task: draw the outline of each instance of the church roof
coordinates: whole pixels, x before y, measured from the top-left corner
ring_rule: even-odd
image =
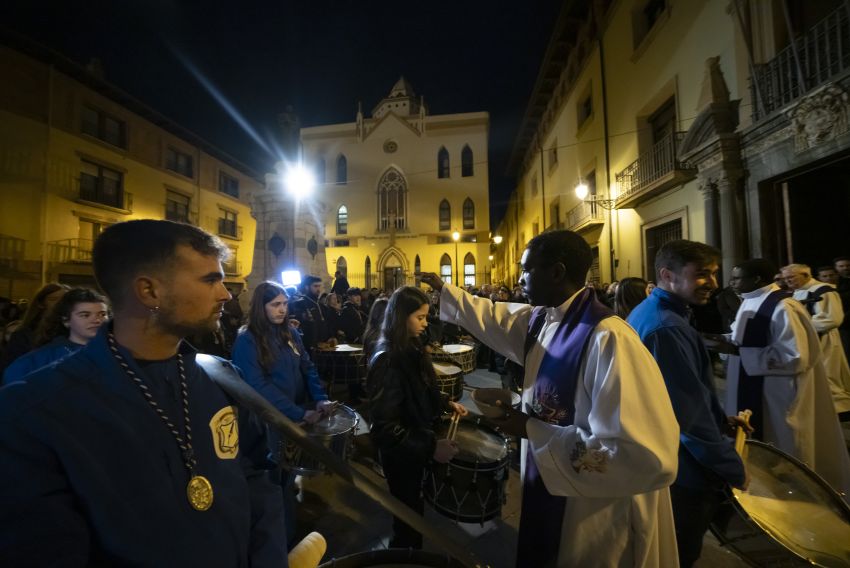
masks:
[[[415,94],[411,85],[402,75],[392,88],[387,98],[410,97],[415,97]]]

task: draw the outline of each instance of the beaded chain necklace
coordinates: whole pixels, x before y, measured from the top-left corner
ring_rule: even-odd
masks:
[[[181,452],[181,456],[189,473],[190,478],[187,488],[187,497],[191,506],[198,511],[207,511],[213,504],[213,491],[212,486],[208,479],[203,476],[194,474],[197,464],[192,445],[192,435],[189,412],[187,380],[182,355],[177,353],[177,363],[179,371],[185,434],[185,440],[170,419],[154,399],[149,389],[142,380],[131,368],[119,351],[113,333],[109,332],[107,336],[109,347],[114,357],[125,372],[136,384],[149,404],[162,420],[173,436]]]

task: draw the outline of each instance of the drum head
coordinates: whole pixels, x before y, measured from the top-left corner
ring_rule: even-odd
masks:
[[[356,345],[352,344],[340,344],[335,347],[334,352],[339,353],[362,353],[363,350],[361,346]]]
[[[464,420],[459,423],[455,438],[459,451],[454,460],[471,463],[498,463],[507,457],[508,445],[505,438],[489,427],[478,424],[472,421]]]
[[[316,423],[311,425],[306,425],[303,429],[310,435],[315,436],[334,435],[343,433],[353,429],[356,425],[358,420],[356,412],[352,409],[346,406],[339,406],[332,415],[328,417],[324,417]]]
[[[747,491],[733,490],[733,494],[738,503],[754,522],[775,540],[800,557],[821,566],[850,566],[850,510],[837,494],[829,489],[814,473],[794,459],[773,447],[756,441],[747,441],[745,461],[751,480]]]
[[[463,564],[445,555],[419,550],[388,549],[363,552],[328,561],[320,565],[319,568],[389,568],[396,567],[417,568],[462,568]]]
[[[442,363],[438,363],[434,362],[433,365],[435,371],[437,375],[449,376],[453,376],[461,373],[463,371],[459,367],[449,364]]]
[[[459,344],[447,344],[442,347],[445,352],[451,354],[455,354],[464,353],[472,350],[471,346]]]

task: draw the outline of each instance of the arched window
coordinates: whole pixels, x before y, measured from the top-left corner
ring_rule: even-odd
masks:
[[[475,286],[476,280],[476,272],[475,257],[470,253],[466,253],[464,260],[464,286]]]
[[[439,230],[449,230],[451,225],[451,207],[449,203],[446,199],[443,199],[439,206]]]
[[[415,286],[420,288],[421,278],[421,263],[419,255],[416,254],[414,264],[414,272]]]
[[[473,201],[468,197],[463,204],[463,229],[475,229],[475,209]]]
[[[396,168],[391,168],[382,176],[378,190],[378,208],[379,230],[387,230],[391,227],[398,229],[406,229],[406,202],[407,192],[406,181],[403,175]]]
[[[448,254],[443,254],[440,260],[440,275],[442,280],[447,283],[452,284],[452,268],[451,259]]]
[[[347,277],[347,263],[346,259],[342,256],[337,258],[336,266],[336,270],[341,273],[342,276]]]
[[[338,210],[337,217],[337,235],[347,235],[348,217],[348,213],[346,205],[341,205]]]
[[[365,288],[370,289],[371,287],[371,261],[368,255],[365,260],[365,268],[364,266],[365,276],[364,280],[365,282]]]
[[[450,161],[449,154],[445,147],[441,147],[438,153],[438,178],[450,178]]]
[[[462,170],[462,177],[470,177],[474,175],[473,153],[469,145],[465,145],[463,149],[461,154]]]
[[[320,158],[317,162],[315,171],[316,181],[317,184],[326,184],[326,164],[324,159]]]
[[[337,171],[336,182],[338,185],[342,185],[347,184],[347,160],[344,155],[340,155],[337,160],[336,169]]]

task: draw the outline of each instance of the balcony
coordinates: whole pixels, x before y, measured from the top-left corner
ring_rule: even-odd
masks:
[[[583,201],[578,205],[567,212],[567,227],[574,232],[578,232],[588,228],[604,224],[605,220],[604,209],[597,203]]]
[[[235,260],[229,260],[222,263],[222,267],[224,271],[225,275],[232,276],[237,276],[242,274],[242,263]]]
[[[236,224],[236,221],[222,218],[218,218],[218,235],[229,239],[238,240],[242,240],[243,227]]]
[[[79,187],[79,196],[77,201],[84,204],[97,206],[125,214],[132,214],[133,200],[133,195],[121,189],[111,188],[98,180],[92,183],[86,183],[81,180]]]
[[[70,263],[74,264],[91,263],[92,257],[93,240],[89,239],[65,239],[63,240],[51,241],[47,243],[47,259],[49,263]]]
[[[794,45],[789,45],[767,63],[756,65],[750,81],[750,87],[753,104],[753,122],[759,121],[809,92],[837,77],[850,71],[850,23],[846,6],[840,4],[839,7],[796,40],[795,44],[799,57],[800,71],[794,53]]]
[[[688,164],[677,159],[677,150],[684,136],[685,132],[676,132],[664,137],[648,151],[640,155],[638,159],[616,175],[616,181],[619,187],[619,194],[617,198],[617,208],[633,208],[641,203],[674,187],[681,185],[694,178],[696,174],[696,169]]]

